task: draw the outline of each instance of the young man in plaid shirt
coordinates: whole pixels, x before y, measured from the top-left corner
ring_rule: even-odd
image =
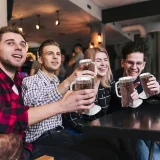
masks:
[[[21,31],[16,27],[2,27],[0,30],[0,133],[10,133],[14,132],[18,133],[23,140],[25,139],[25,131],[27,127],[34,124],[44,120],[55,115],[67,112],[70,112],[78,110],[89,109],[95,104],[93,104],[95,97],[95,92],[93,89],[76,91],[72,92],[73,91],[68,91],[63,98],[59,101],[53,103],[47,104],[32,108],[28,106],[24,106],[21,94],[21,81],[22,83],[21,75],[16,70],[23,65],[26,59],[26,42],[24,37]],[[68,159],[75,157],[75,159],[89,159],[83,155],[79,155],[79,157],[76,157],[77,153],[72,157],[68,155],[71,152],[52,147],[48,147],[48,153],[43,153],[43,148],[40,150],[41,154],[50,154],[51,152],[59,155],[64,158],[68,157]],[[25,151],[32,151],[32,145],[25,143],[24,145]],[[65,87],[68,87],[67,83]],[[91,105],[85,105],[89,103]],[[27,159],[27,156],[24,158]]]

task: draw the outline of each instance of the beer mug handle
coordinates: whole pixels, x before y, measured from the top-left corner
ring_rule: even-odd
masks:
[[[121,98],[123,96],[119,95],[118,90],[118,86],[119,82],[118,80],[115,84],[116,95]]]
[[[72,82],[70,86],[70,90],[73,90],[73,85],[75,84],[75,80],[74,82]]]
[[[154,75],[150,74],[151,77],[150,78],[154,77]]]

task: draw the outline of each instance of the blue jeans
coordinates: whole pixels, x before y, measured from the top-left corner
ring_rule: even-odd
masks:
[[[149,154],[149,150],[151,141],[137,140],[136,144],[136,148],[137,156],[136,154],[137,160],[148,160]],[[158,144],[154,143],[153,159],[154,160],[160,160],[160,148],[156,145]]]

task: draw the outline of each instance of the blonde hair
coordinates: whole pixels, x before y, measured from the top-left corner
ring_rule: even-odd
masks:
[[[90,59],[94,62],[95,62],[95,58],[97,53],[100,52],[102,52],[106,54],[108,58],[109,61],[109,56],[107,50],[105,48],[99,47],[93,47],[95,48],[91,48],[87,49],[84,55],[85,60],[86,59]],[[108,67],[108,71],[106,75],[107,76],[102,77],[101,81],[101,85],[106,88],[109,87],[110,87],[111,77],[112,79],[112,73],[110,65],[110,61]]]

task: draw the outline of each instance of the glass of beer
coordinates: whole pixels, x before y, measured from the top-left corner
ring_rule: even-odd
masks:
[[[153,93],[155,92],[151,91],[150,90],[147,86],[148,81],[149,83],[149,78],[153,77],[153,75],[147,72],[148,73],[143,73],[139,75],[141,83],[143,90],[143,91],[140,95],[140,96],[142,99],[146,99],[151,96],[155,94]]]
[[[83,65],[86,64],[83,69],[84,70],[88,70],[96,73],[97,75],[96,71],[97,72],[95,63],[91,61],[93,60],[90,59],[84,59],[79,61],[79,65]],[[94,77],[92,77],[92,83],[94,87]]]
[[[121,102],[123,107],[130,107],[135,108],[139,106],[142,102],[142,100],[140,99],[134,100],[134,102],[131,96],[131,95],[134,91],[133,77],[129,76],[127,76],[125,77],[119,78],[119,81],[115,83],[115,87],[117,96],[121,98]],[[121,96],[118,92],[118,83],[119,85]]]
[[[70,90],[75,90],[75,91],[79,90],[88,89],[93,89],[94,87],[92,83],[92,79],[91,77],[83,76],[81,77],[77,77],[75,81],[71,83]],[[94,115],[98,113],[101,109],[101,107],[97,105],[94,105],[90,110],[86,110],[82,113],[89,115]]]

